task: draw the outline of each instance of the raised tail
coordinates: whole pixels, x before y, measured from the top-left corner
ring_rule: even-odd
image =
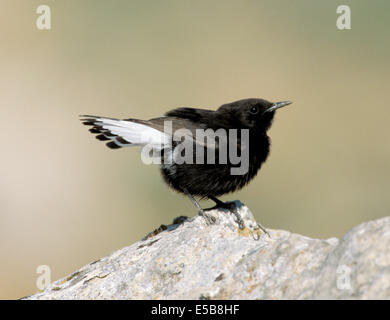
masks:
[[[109,148],[114,149],[131,146],[143,146],[149,144],[151,144],[156,147],[161,147],[164,143],[165,133],[149,126],[147,121],[135,119],[128,119],[124,120],[111,118],[87,115],[81,115],[81,120],[84,125],[92,127],[88,130],[92,133],[95,134],[97,139],[103,141],[108,141],[106,144]]]

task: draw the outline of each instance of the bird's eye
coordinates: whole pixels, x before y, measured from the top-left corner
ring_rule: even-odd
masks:
[[[250,110],[250,113],[253,114],[257,114],[259,110],[257,106],[252,106]]]

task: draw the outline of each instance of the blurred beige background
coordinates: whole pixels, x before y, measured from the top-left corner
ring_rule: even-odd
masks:
[[[339,237],[358,223],[390,214],[389,55],[390,1],[320,1],[302,0],[290,1],[236,1],[230,0],[208,1],[143,1],[5,0],[0,5],[0,95],[2,147],[0,161],[0,252],[2,259],[0,277],[0,299],[13,299],[36,292],[37,265],[49,265],[53,281],[74,271],[83,265],[136,241],[155,228],[179,215],[195,215],[196,211],[187,199],[170,191],[163,184],[156,167],[142,165],[139,153],[132,149],[110,150],[96,140],[78,121],[78,114],[95,114],[104,116],[150,118],[174,107],[195,106],[215,109],[221,104],[246,97],[260,97],[272,100],[292,100],[295,104],[279,112],[270,133],[273,144],[271,156],[259,175],[247,188],[222,199],[239,199],[248,205],[265,227],[285,229],[312,237]],[[350,4],[352,11],[352,30],[342,32],[336,28],[336,7],[341,4]],[[36,28],[36,8],[41,4],[49,5],[52,11],[52,31],[41,31]]]

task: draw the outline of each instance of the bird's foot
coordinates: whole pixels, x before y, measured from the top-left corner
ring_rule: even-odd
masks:
[[[215,223],[216,219],[213,217],[209,215],[205,214],[204,210],[201,208],[199,204],[195,199],[188,191],[186,188],[182,188],[183,192],[188,196],[191,201],[198,210],[199,215],[203,217],[205,220],[207,225],[210,225]]]
[[[242,230],[245,228],[245,224],[238,211],[235,202],[223,202],[217,199],[216,200],[212,199],[216,202],[216,205],[213,207],[205,209],[203,210],[227,209],[225,210],[227,210],[235,216],[236,218],[237,223],[240,229]]]
[[[257,222],[257,228],[259,229],[269,237],[270,237],[270,235],[266,228],[264,228],[261,224]]]
[[[216,202],[216,205],[212,207],[204,209],[203,210],[207,211],[221,209],[225,209],[231,211],[231,212],[236,211],[237,211],[237,207],[235,203],[236,202],[223,202],[218,200],[218,202]]]
[[[203,217],[205,220],[207,225],[211,225],[215,223],[216,221],[215,217],[212,216],[207,214],[203,211],[206,211],[202,209],[199,210],[199,215]]]
[[[237,210],[230,211],[232,212],[230,213],[234,214],[237,220],[237,224],[238,224],[240,230],[244,230],[245,226],[245,224],[242,218],[241,217],[241,216]]]

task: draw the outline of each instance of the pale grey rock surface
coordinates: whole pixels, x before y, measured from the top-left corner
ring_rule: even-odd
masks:
[[[339,240],[335,238],[324,240],[314,239],[280,230],[269,230],[270,236],[262,233],[248,208],[236,202],[245,225],[243,230],[239,229],[234,214],[217,209],[208,213],[217,219],[215,224],[207,226],[203,217],[197,216],[188,220],[181,224],[170,225],[167,230],[114,252],[110,255],[87,265],[67,277],[54,282],[44,291],[30,296],[25,299],[323,299],[390,299],[390,217],[364,223],[354,228]]]

